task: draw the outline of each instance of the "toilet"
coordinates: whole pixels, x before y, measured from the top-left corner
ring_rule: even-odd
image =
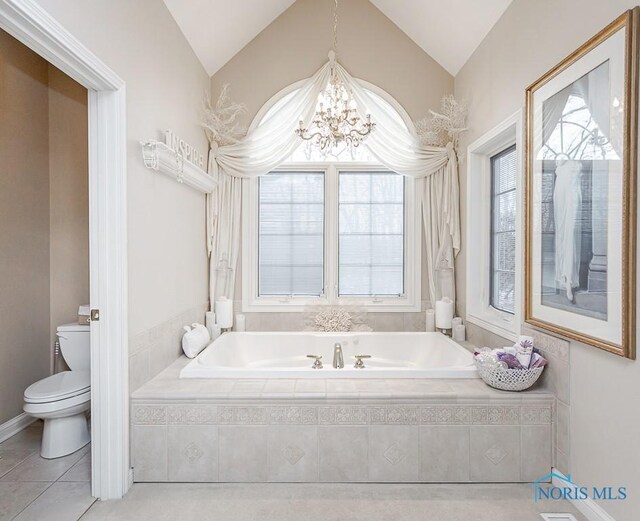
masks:
[[[91,393],[90,388],[90,326],[72,323],[59,326],[57,332],[62,356],[71,370],[58,373],[38,381],[28,387],[24,393],[24,404],[23,409],[28,415],[44,420],[44,425],[41,449],[41,457],[49,459],[61,457],[77,451],[90,442],[90,437],[86,413],[90,408]]]

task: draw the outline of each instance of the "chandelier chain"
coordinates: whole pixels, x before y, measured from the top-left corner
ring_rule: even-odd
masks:
[[[367,114],[362,122],[358,113],[357,106],[350,88],[344,84],[337,72],[335,59],[337,55],[338,37],[338,0],[334,0],[333,35],[333,57],[330,52],[331,66],[331,73],[325,91],[320,94],[316,111],[309,127],[305,127],[303,121],[299,120],[299,126],[295,132],[301,139],[318,148],[322,153],[326,154],[344,144],[351,150],[359,146],[375,127],[375,123],[371,121],[371,115]]]
[[[334,21],[333,30],[333,49],[336,54],[337,54],[338,41],[338,0],[335,0],[334,6],[334,10],[333,23]]]

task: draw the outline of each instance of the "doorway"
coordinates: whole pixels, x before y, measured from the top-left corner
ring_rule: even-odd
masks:
[[[85,88],[88,92],[89,236],[89,291],[93,319],[90,324],[91,336],[91,418],[92,496],[102,499],[114,499],[124,496],[130,485],[128,418],[128,365],[127,282],[127,218],[125,83],[33,0],[4,0],[0,5],[0,27]]]

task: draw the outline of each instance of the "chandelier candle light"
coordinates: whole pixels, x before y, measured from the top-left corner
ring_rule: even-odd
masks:
[[[301,119],[296,133],[302,140],[309,141],[320,149],[321,153],[326,153],[344,143],[350,149],[357,147],[371,132],[375,127],[375,123],[371,121],[371,115],[367,114],[363,123],[357,112],[357,106],[352,94],[346,87],[336,73],[335,67],[337,52],[338,0],[335,0],[333,33],[334,37],[333,48],[329,53],[329,57],[331,64],[331,75],[326,89],[319,97],[318,106],[309,128],[304,128],[304,123]]]

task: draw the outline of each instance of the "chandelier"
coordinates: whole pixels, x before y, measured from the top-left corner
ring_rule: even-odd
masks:
[[[350,149],[358,147],[374,128],[376,124],[371,121],[371,115],[367,114],[363,123],[357,112],[357,106],[351,92],[338,76],[335,70],[337,47],[338,11],[338,0],[335,0],[334,10],[333,41],[333,49],[329,54],[331,66],[330,78],[326,89],[320,94],[316,111],[309,128],[304,128],[304,123],[301,119],[295,132],[301,139],[309,142],[319,148],[321,152],[325,154],[343,144]]]

